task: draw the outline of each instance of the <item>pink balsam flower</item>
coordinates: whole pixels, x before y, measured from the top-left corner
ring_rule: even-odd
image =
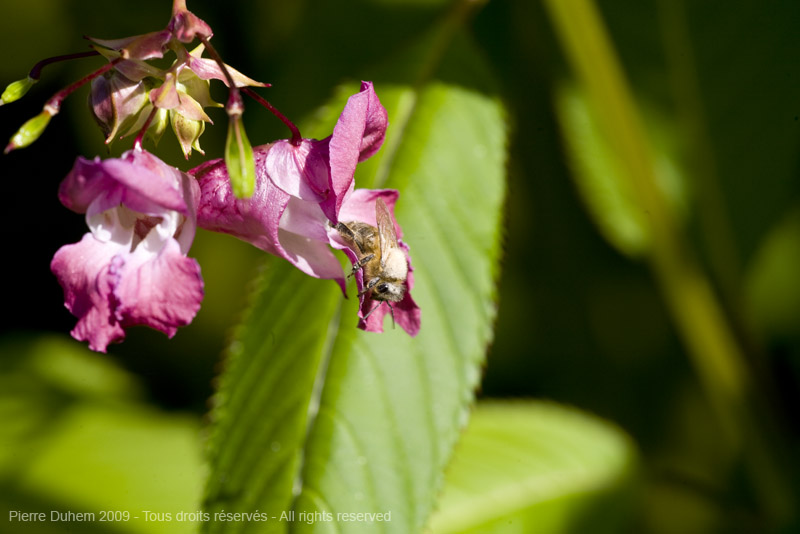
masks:
[[[210,161],[190,171],[196,176],[201,188],[201,198],[198,210],[198,225],[207,229],[231,234],[261,249],[285,259],[309,275],[319,278],[336,280],[344,292],[345,276],[330,247],[348,248],[336,235],[335,226],[339,221],[359,221],[375,225],[375,202],[380,196],[393,208],[397,191],[354,190],[354,175],[357,164],[373,155],[383,143],[388,122],[387,115],[370,82],[362,82],[361,91],[350,97],[335,127],[332,135],[322,140],[303,139],[296,143],[284,140],[254,148],[256,172],[255,192],[249,199],[236,198],[232,191],[225,163],[221,160]],[[419,330],[419,311],[407,291],[407,298],[397,305],[396,321],[413,336]],[[360,327],[372,331],[382,331],[382,319],[387,310],[377,310]],[[409,277],[408,290],[414,281]]]
[[[90,230],[80,242],[60,247],[50,266],[65,292],[65,306],[79,319],[71,334],[77,339],[88,342],[91,349],[104,352],[109,344],[124,339],[126,327],[144,325],[159,330],[172,337],[179,327],[190,323],[199,309],[203,294],[203,283],[198,262],[186,256],[194,238],[199,187],[191,177],[143,150],[135,149],[123,154],[121,158],[88,160],[80,157],[59,188],[59,198],[66,207],[78,213],[85,213]]]

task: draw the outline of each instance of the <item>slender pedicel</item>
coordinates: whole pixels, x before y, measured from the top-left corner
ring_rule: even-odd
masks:
[[[49,64],[75,59],[100,55],[98,51],[92,50],[90,51],[61,55],[44,59],[38,62],[31,70],[28,76],[32,79],[38,81],[40,78],[42,69]]]
[[[241,91],[254,99],[265,107],[271,112],[289,128],[292,133],[292,136],[289,142],[294,146],[299,146],[302,141],[302,137],[298,127],[269,102],[250,88],[244,87]]]

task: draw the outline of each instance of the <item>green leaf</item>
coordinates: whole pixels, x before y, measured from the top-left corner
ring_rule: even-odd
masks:
[[[0,419],[0,508],[28,513],[45,513],[45,522],[13,522],[6,511],[0,521],[4,531],[50,533],[70,532],[79,533],[111,532],[142,533],[191,533],[197,531],[197,520],[180,521],[177,514],[197,512],[203,475],[200,444],[198,439],[199,421],[192,416],[168,414],[141,403],[142,389],[133,377],[115,365],[107,356],[91,352],[74,341],[54,336],[0,339]],[[94,514],[83,521],[68,521],[67,512]],[[101,511],[119,511],[115,521],[102,521]],[[146,515],[147,510],[160,516]]]
[[[762,331],[780,339],[800,338],[800,324],[797,319],[800,315],[800,289],[796,282],[800,267],[800,209],[795,209],[774,227],[762,244],[747,273],[745,290],[752,312],[754,321]]]
[[[741,442],[762,509],[774,524],[790,522],[795,515],[791,477],[785,467],[790,458],[783,458],[781,438],[771,430],[767,417],[760,413],[764,404],[758,400],[758,380],[753,378],[744,353],[746,346],[734,333],[740,329],[733,323],[747,314],[723,309],[723,302],[740,302],[735,248],[732,244],[715,174],[714,164],[709,162],[693,177],[710,215],[703,225],[706,242],[726,243],[721,246],[710,246],[708,254],[717,276],[716,285],[706,276],[702,264],[696,260],[659,182],[657,168],[643,123],[643,115],[638,110],[608,33],[593,0],[548,1],[546,5],[577,78],[583,85],[605,135],[618,159],[626,168],[625,176],[647,218],[650,231],[649,259],[696,371],[722,425],[725,439],[730,442]],[[681,2],[663,2],[660,7],[673,18],[663,24],[676,32],[685,33]],[[674,63],[682,62],[682,76],[691,78],[695,75],[687,42],[672,51]],[[687,100],[699,98],[695,80],[676,80]],[[711,143],[703,126],[694,125],[693,141],[707,151]],[[696,103],[682,111],[698,113],[703,107]],[[729,298],[719,298],[715,285]]]
[[[485,402],[478,405],[447,472],[445,488],[429,527],[432,534],[458,533],[533,532],[539,534],[583,532],[622,532],[630,508],[635,476],[636,454],[630,439],[619,429],[576,410],[545,402],[504,403]]]
[[[604,237],[621,252],[633,257],[638,257],[647,253],[650,246],[651,234],[646,213],[638,199],[624,161],[607,135],[582,87],[573,83],[563,82],[557,88],[555,94],[556,108],[572,170],[572,174],[582,198]],[[686,192],[677,164],[665,145],[670,136],[667,125],[651,111],[645,124],[648,128],[649,138],[648,148],[652,154],[655,177],[659,186],[670,205],[671,211],[683,217],[686,210]]]
[[[255,186],[255,163],[252,146],[247,138],[243,122],[240,117],[229,119],[225,150],[225,161],[229,174],[234,195],[239,198],[248,198],[253,194]]]
[[[504,194],[505,132],[503,108],[492,94],[474,88],[486,80],[485,75],[460,83],[429,79],[415,86],[375,82],[376,91],[389,112],[390,128],[380,154],[357,172],[356,185],[400,189],[395,213],[410,247],[415,281],[413,295],[422,310],[422,329],[415,339],[387,321],[383,335],[357,330],[357,302],[352,285],[346,301],[333,282],[309,278],[282,261],[270,261],[251,311],[237,332],[216,400],[210,447],[211,469],[205,507],[210,512],[268,512],[269,522],[207,523],[207,532],[419,532],[425,525],[442,481],[442,473],[467,418],[487,346],[492,336],[500,245],[500,221]],[[337,513],[381,513],[391,521],[365,520],[346,522]],[[466,42],[458,42],[454,55],[470,59],[473,70],[481,59]],[[280,521],[281,512],[295,510],[294,521]],[[302,519],[314,513],[331,521],[306,522]],[[342,100],[331,108],[342,110]]]
[[[626,171],[619,157],[611,147],[591,111],[589,104],[576,86],[564,83],[556,90],[556,106],[572,166],[572,174],[581,195],[603,236],[619,250],[631,256],[640,256],[647,250],[651,236],[645,215],[636,201],[636,196],[630,185],[630,181],[622,174]]]

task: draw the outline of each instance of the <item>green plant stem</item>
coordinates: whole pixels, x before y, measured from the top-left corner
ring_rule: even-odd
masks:
[[[676,104],[676,118],[686,139],[686,145],[692,147],[688,161],[696,187],[699,202],[704,208],[697,214],[702,234],[704,247],[707,251],[711,270],[728,303],[736,310],[742,301],[740,293],[741,259],[729,223],[730,218],[725,204],[711,137],[706,120],[707,114],[700,96],[701,92],[685,13],[684,0],[658,0],[657,5],[661,33],[673,98]],[[744,324],[744,320],[739,319],[739,323]]]
[[[708,279],[685,244],[682,234],[657,183],[649,147],[631,94],[603,24],[592,0],[546,0],[545,4],[570,62],[586,88],[609,142],[626,166],[625,174],[649,223],[651,240],[648,258],[677,328],[686,346],[695,371],[719,419],[727,440],[743,451],[764,508],[774,521],[781,522],[791,515],[791,493],[779,467],[779,456],[764,426],[764,419],[757,414],[754,386],[750,380],[744,357]]]

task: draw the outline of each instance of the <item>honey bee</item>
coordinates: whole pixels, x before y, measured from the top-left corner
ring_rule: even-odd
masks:
[[[357,258],[350,276],[354,275],[359,269],[363,269],[363,287],[358,296],[367,295],[378,302],[377,306],[368,312],[364,320],[384,302],[389,306],[394,320],[392,302],[399,302],[404,298],[408,273],[408,262],[403,250],[399,247],[393,220],[387,206],[379,197],[375,203],[377,228],[368,224],[360,222],[337,223],[335,228],[345,242],[356,254]]]

